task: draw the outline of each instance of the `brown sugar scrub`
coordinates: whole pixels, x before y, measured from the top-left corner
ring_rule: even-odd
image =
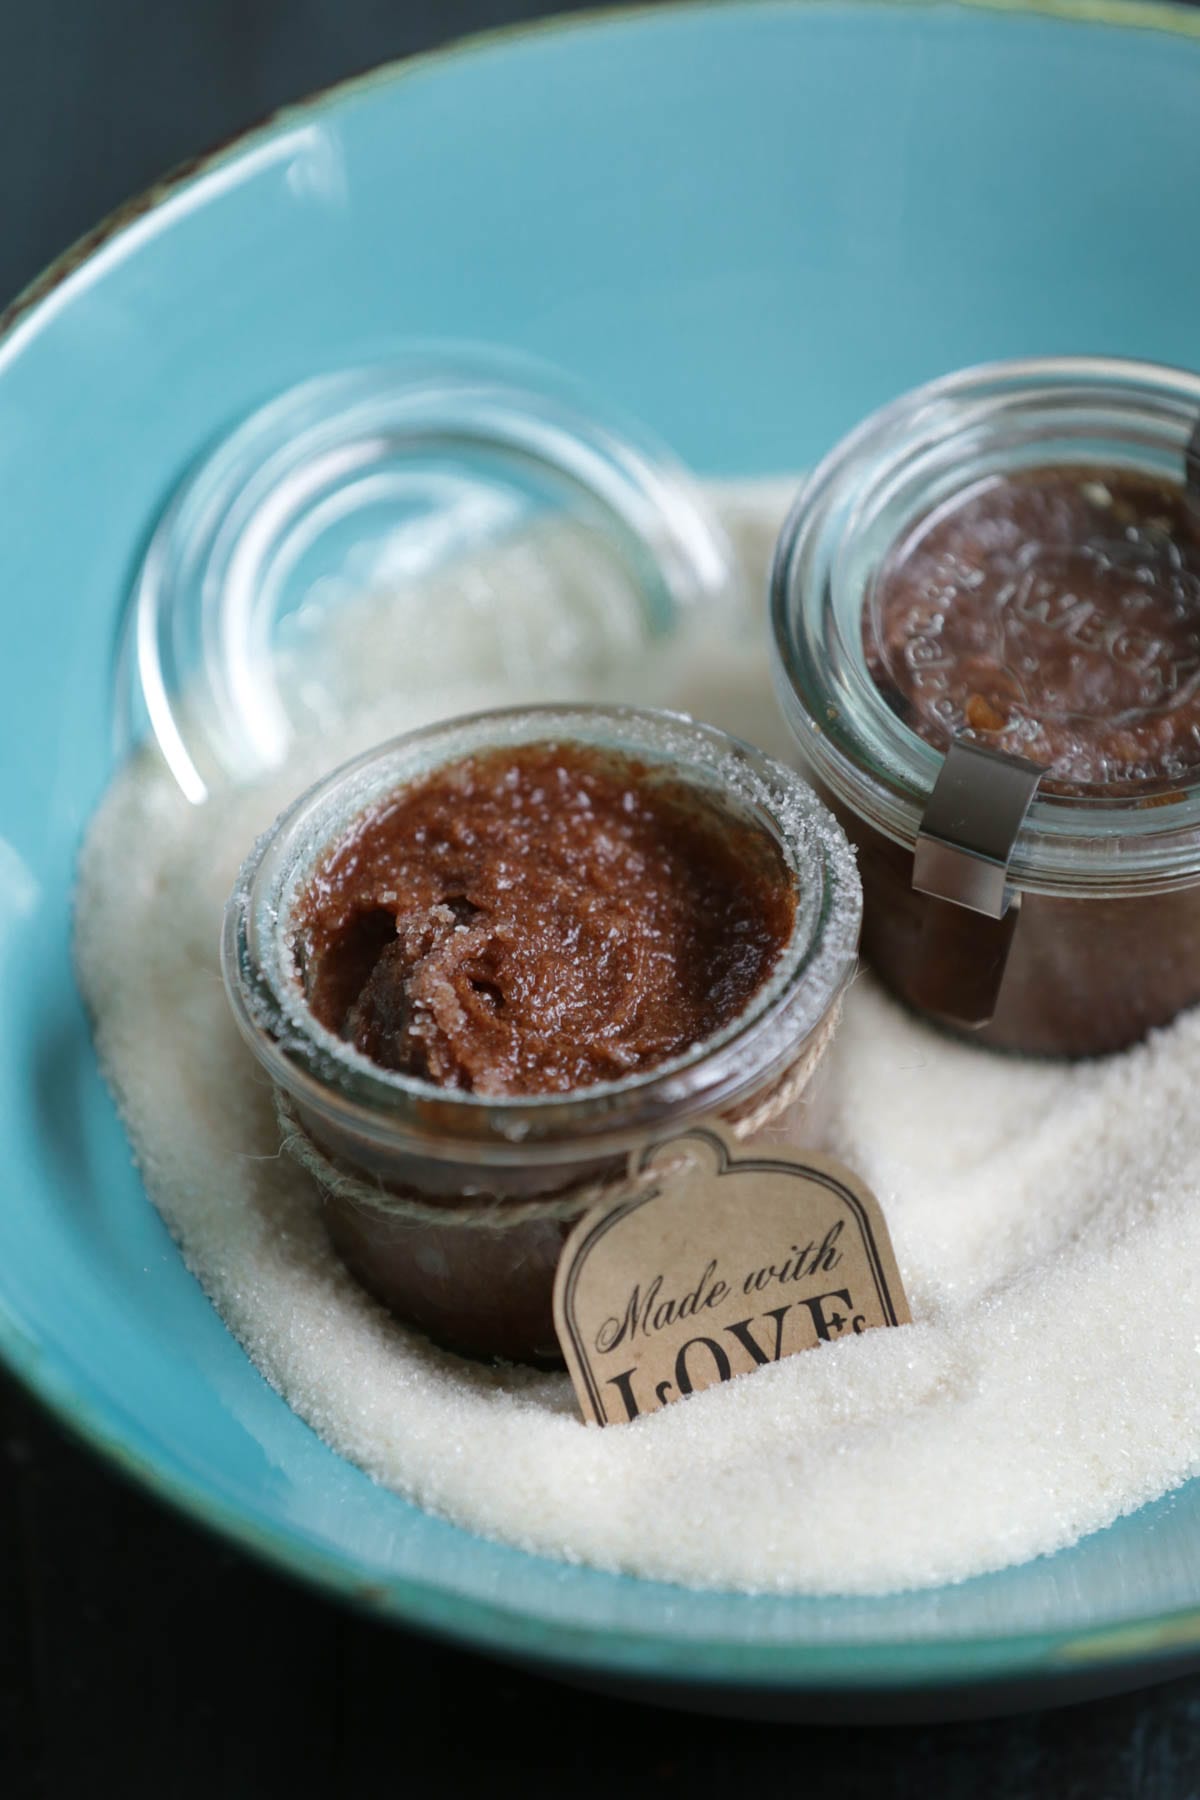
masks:
[[[574,744],[543,743],[490,751],[443,768],[378,804],[354,824],[317,870],[297,915],[297,950],[309,1003],[320,1022],[380,1066],[445,1087],[494,1096],[564,1092],[649,1069],[711,1035],[742,1010],[777,961],[795,914],[794,885],[776,847],[748,822],[721,817],[692,791],[628,757]]]
[[[943,749],[957,732],[1045,767],[1051,781],[1076,787],[1181,780],[1200,762],[1200,509],[1180,485],[1121,468],[1056,465],[988,478],[921,519],[888,554],[862,619],[869,672],[894,710],[927,741]]]
[[[345,1263],[376,1298],[441,1344],[467,1354],[554,1364],[560,1360],[551,1304],[558,1254],[572,1223],[601,1197],[629,1189],[631,1161],[650,1143],[717,1116],[739,1137],[790,1132],[803,1115],[805,1085],[832,1031],[856,955],[861,896],[851,852],[836,824],[794,772],[722,733],[674,715],[619,707],[509,709],[431,727],[386,744],[329,775],[285,812],[247,860],[227,911],[222,961],[235,1019],[276,1089],[284,1150],[316,1179],[328,1233]]]
[[[952,374],[882,408],[833,450],[802,492],[777,546],[772,602],[780,678],[802,765],[859,849],[865,894],[863,952],[893,992],[914,1009],[997,1048],[1043,1056],[1097,1056],[1126,1048],[1200,999],[1200,503],[1187,485],[1200,420],[1200,377],[1147,363],[1069,357],[996,364]]]

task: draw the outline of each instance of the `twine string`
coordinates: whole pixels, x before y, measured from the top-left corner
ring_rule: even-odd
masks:
[[[412,1224],[500,1229],[540,1222],[571,1222],[602,1201],[615,1205],[638,1196],[685,1163],[684,1157],[642,1168],[618,1167],[608,1176],[587,1178],[555,1193],[526,1196],[458,1195],[434,1200],[414,1192],[395,1189],[346,1161],[323,1150],[304,1128],[288,1093],[276,1086],[273,1096],[283,1151],[333,1198]],[[798,1056],[756,1105],[748,1111],[722,1119],[737,1141],[745,1143],[788,1110],[808,1084],[837,1027],[841,1004],[832,1008]]]

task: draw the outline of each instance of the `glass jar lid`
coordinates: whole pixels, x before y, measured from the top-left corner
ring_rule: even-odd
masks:
[[[783,530],[772,575],[772,620],[777,688],[807,768],[831,796],[896,844],[915,849],[952,740],[927,741],[889,700],[869,663],[864,624],[877,604],[880,574],[901,547],[970,496],[1002,481],[1034,480],[1034,472],[1069,467],[1086,486],[1090,472],[1113,471],[1182,491],[1200,414],[1200,375],[1127,360],[1071,357],[988,365],[959,372],[914,391],[876,413],[841,442],[809,478]],[[1137,780],[1042,780],[1012,844],[1006,875],[1015,890],[1061,894],[1154,892],[1190,884],[1200,875],[1200,750],[1187,767]],[[1200,588],[1184,570],[1177,603],[1200,632]],[[1191,696],[1200,683],[1200,658],[1193,658],[1182,691]]]
[[[193,470],[165,509],[139,573],[125,622],[118,703],[126,746],[152,734],[187,798],[201,802],[215,782],[249,779],[282,762],[300,736],[338,735],[379,703],[383,733],[482,706],[540,699],[650,701],[675,638],[730,594],[734,564],[722,532],[687,472],[648,433],[585,400],[558,371],[507,353],[450,347],[421,350],[391,363],[326,374],[285,392],[246,420]]]

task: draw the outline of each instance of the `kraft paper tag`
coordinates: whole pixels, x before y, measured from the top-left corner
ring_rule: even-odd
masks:
[[[884,1216],[874,1196],[849,1170],[816,1154],[738,1156],[736,1142],[718,1126],[705,1126],[649,1148],[637,1172],[664,1168],[663,1178],[629,1200],[593,1209],[576,1223],[562,1249],[554,1290],[555,1329],[585,1418],[601,1425],[624,1422],[773,1361],[877,1327],[911,1322]]]

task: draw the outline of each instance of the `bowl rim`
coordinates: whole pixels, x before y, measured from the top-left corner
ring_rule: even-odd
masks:
[[[0,1299],[0,1362],[56,1419],[119,1472],[195,1521],[260,1559],[371,1614],[506,1659],[584,1673],[649,1678],[681,1688],[700,1682],[743,1691],[896,1693],[1057,1680],[1138,1666],[1147,1682],[1200,1662],[1200,1606],[1110,1619],[1083,1627],[892,1640],[749,1642],[710,1633],[701,1639],[553,1620],[405,1576],[383,1575],[291,1525],[283,1529],[254,1503],[229,1499],[202,1476],[171,1466],[171,1453],[93,1384],[85,1369],[31,1339]],[[614,24],[730,9],[742,0],[660,0],[653,6],[632,1],[480,31],[422,53],[402,55],[314,90],[176,166],[86,231],[0,310],[0,371],[22,334],[83,268],[176,195],[261,144],[353,95],[397,84],[407,76],[553,34],[586,33]],[[939,9],[1045,18],[1072,25],[1133,29],[1200,41],[1200,11],[1166,0],[948,0]],[[933,0],[840,0],[845,8],[888,6],[897,12],[929,10]],[[818,6],[822,0],[764,0],[770,10],[797,12]]]

